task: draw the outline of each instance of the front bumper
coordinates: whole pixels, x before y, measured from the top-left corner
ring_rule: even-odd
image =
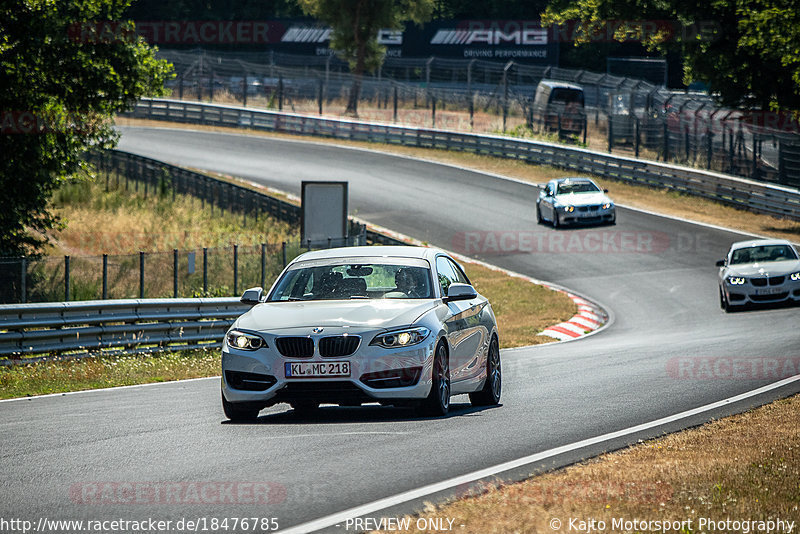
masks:
[[[785,281],[779,284],[773,284],[769,283],[762,286],[754,286],[752,278],[746,280],[745,284],[731,284],[726,280],[723,284],[724,289],[727,300],[730,305],[739,306],[755,304],[763,304],[793,302],[800,303],[800,281],[791,281],[789,277],[785,277]]]
[[[255,351],[244,351],[225,345],[222,352],[222,389],[227,402],[250,402],[261,403],[265,407],[284,402],[288,403],[299,400],[348,405],[375,402],[389,403],[425,399],[430,391],[435,342],[435,335],[420,344],[409,348],[388,349],[363,343],[354,354],[344,357],[322,357],[316,352],[311,358],[286,358],[275,349],[275,344],[268,341],[268,346]],[[301,362],[326,364],[347,361],[350,366],[350,377],[296,378],[286,376],[286,363]]]
[[[584,210],[583,207],[574,207],[572,212],[565,208],[559,208],[559,221],[563,224],[598,224],[615,222],[616,217],[615,208],[613,207],[606,209],[588,209]]]

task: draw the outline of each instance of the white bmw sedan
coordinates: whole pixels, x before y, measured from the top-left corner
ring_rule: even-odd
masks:
[[[536,214],[538,223],[549,222],[556,228],[569,224],[597,224],[604,223],[612,225],[616,223],[616,211],[614,203],[607,195],[607,191],[602,189],[590,178],[560,178],[549,181],[541,190],[536,202]]]
[[[261,287],[245,291],[241,301],[254,304],[252,309],[237,319],[225,336],[222,351],[222,402],[225,415],[233,421],[253,420],[262,408],[285,402],[298,411],[314,410],[321,404],[356,406],[366,403],[416,407],[429,416],[447,414],[451,395],[468,394],[473,405],[499,405],[501,390],[501,368],[497,326],[490,302],[476,292],[460,265],[446,253],[432,248],[393,246],[389,247],[349,247],[304,253],[291,262],[264,297]]]
[[[780,239],[763,239],[733,243],[725,259],[718,261],[720,305],[726,311],[749,304],[793,302],[800,302],[800,259],[797,252],[789,241]]]

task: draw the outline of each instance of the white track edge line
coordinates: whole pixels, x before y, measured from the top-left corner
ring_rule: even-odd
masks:
[[[800,381],[800,375],[796,375],[752,391],[656,420],[551,449],[470,473],[361,505],[280,531],[284,534],[295,534],[311,532],[332,526],[349,518],[358,517],[458,486],[556,456],[562,454],[621,437],[633,434],[709,411],[762,394],[795,382]]]

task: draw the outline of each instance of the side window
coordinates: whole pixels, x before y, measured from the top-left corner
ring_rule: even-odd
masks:
[[[439,283],[442,291],[442,295],[446,296],[450,284],[459,282],[458,277],[451,264],[447,258],[443,256],[439,256],[436,261],[436,265]]]
[[[464,272],[459,265],[451,261],[447,261],[451,264],[453,270],[457,277],[457,282],[465,284],[472,284],[471,283]]]

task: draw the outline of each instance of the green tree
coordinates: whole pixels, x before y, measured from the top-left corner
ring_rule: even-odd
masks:
[[[713,0],[706,2],[687,0],[553,0],[542,15],[544,23],[562,23],[578,20],[585,36],[575,44],[587,43],[596,27],[607,27],[608,21],[673,21],[673,31],[647,31],[644,25],[621,26],[615,36],[620,40],[630,37],[632,29],[648,49],[664,52],[677,49],[684,58],[684,82],[701,81],[708,84],[724,105],[756,107],[763,109],[800,109],[800,11],[795,0]]]
[[[88,149],[112,147],[116,141],[111,120],[115,113],[129,109],[142,96],[163,94],[163,83],[171,74],[171,65],[155,58],[154,51],[136,36],[131,25],[117,22],[129,2],[106,0],[3,0],[0,4],[0,151],[0,189],[0,255],[25,255],[38,252],[46,241],[45,233],[60,223],[47,207],[51,194],[64,181],[89,177],[90,170],[82,158]]]
[[[431,19],[434,5],[433,0],[297,0],[304,12],[329,25],[332,29],[330,45],[342,59],[348,61],[354,78],[348,101],[346,112],[357,117],[357,104],[363,73],[376,70],[383,60],[386,49],[377,42],[378,31],[382,29],[402,29],[404,21],[410,21],[420,24]]]

